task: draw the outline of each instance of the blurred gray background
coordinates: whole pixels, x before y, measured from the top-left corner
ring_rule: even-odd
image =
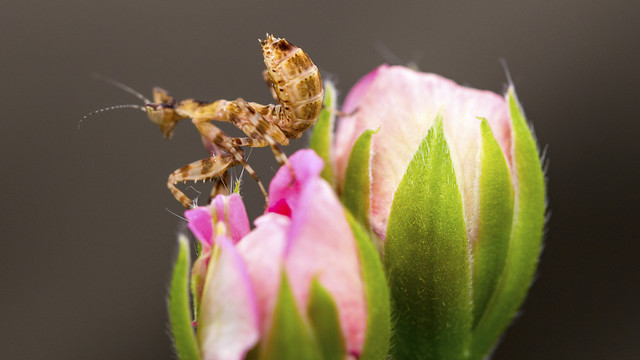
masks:
[[[422,70],[442,74],[462,84],[502,92],[507,81],[499,59],[507,61],[520,98],[541,145],[547,148],[551,219],[537,280],[521,313],[498,348],[493,359],[637,359],[640,355],[638,207],[639,130],[640,76],[640,7],[638,1],[394,1],[376,2],[266,1],[4,1],[0,4],[1,154],[0,347],[0,359],[173,359],[167,328],[166,291],[176,247],[176,234],[185,226],[182,220],[170,213],[183,211],[164,186],[168,173],[205,155],[196,131],[186,122],[179,125],[172,141],[163,140],[160,131],[138,110],[117,110],[90,117],[79,130],[76,123],[85,113],[110,105],[136,103],[137,99],[90,76],[94,71],[115,78],[148,95],[155,84],[167,88],[178,98],[194,97],[205,100],[240,97],[267,103],[271,98],[261,78],[263,65],[257,39],[268,32],[285,37],[308,51],[325,77],[334,79],[343,96],[358,79],[381,63],[416,63]],[[248,160],[267,181],[277,166],[269,149],[255,149]],[[260,199],[256,184],[245,176],[245,198]],[[252,218],[262,211],[262,201],[248,204]],[[305,143],[305,139],[286,149],[289,154]]]

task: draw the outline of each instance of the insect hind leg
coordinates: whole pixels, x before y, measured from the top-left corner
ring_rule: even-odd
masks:
[[[243,150],[236,144],[236,140],[238,140],[238,144],[249,146],[259,147],[268,145],[268,142],[261,140],[262,136],[255,136],[247,138],[234,138],[227,135],[220,129],[205,119],[194,119],[194,122],[201,135],[210,142],[223,149],[233,156],[236,162],[242,165],[245,169],[254,179],[258,184],[265,198],[268,199],[267,191],[254,170],[245,160]],[[235,118],[230,116],[231,117],[220,119],[223,121],[229,121],[236,125]]]

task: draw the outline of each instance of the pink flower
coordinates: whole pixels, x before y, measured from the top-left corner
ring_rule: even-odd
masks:
[[[492,92],[463,87],[438,75],[418,72],[403,67],[382,65],[361,79],[349,93],[344,103],[343,112],[354,115],[340,118],[336,134],[335,155],[338,185],[344,187],[344,178],[350,153],[356,139],[367,129],[381,129],[371,139],[370,182],[370,223],[374,231],[384,240],[394,194],[410,162],[439,112],[443,115],[445,134],[450,145],[454,164],[463,194],[466,216],[470,219],[476,217],[478,197],[476,182],[478,175],[478,152],[481,140],[481,117],[487,120],[509,164],[511,164],[511,127],[508,107],[504,98]],[[471,234],[478,230],[471,228]]]
[[[220,228],[221,234],[228,240],[235,244],[250,231],[249,222],[242,200],[238,194],[233,194],[227,197],[221,196],[216,197],[212,202],[210,206],[198,208],[198,211],[187,211],[186,216],[189,221],[189,226],[196,237],[200,240],[201,248],[201,252],[199,257],[194,264],[192,274],[192,279],[193,287],[198,301],[200,299],[202,292],[213,245],[214,237],[214,233],[213,224],[217,224]]]
[[[249,230],[248,219],[240,197],[235,193],[228,197],[217,196],[209,207],[201,207],[185,212],[190,228],[201,244],[201,252],[193,267],[192,274],[192,286],[196,304],[204,304],[196,314],[198,326],[197,337],[203,359],[240,359],[252,348],[259,338],[258,306],[254,289],[243,259],[234,246]]]
[[[282,167],[271,182],[269,202],[267,212],[255,221],[256,228],[250,232],[245,210],[238,195],[218,196],[209,207],[200,207],[186,212],[190,228],[202,245],[202,252],[193,269],[193,276],[197,295],[200,299],[197,336],[203,359],[243,359],[247,352],[257,346],[263,349],[270,338],[274,312],[280,290],[282,274],[286,274],[299,313],[305,322],[309,322],[307,312],[312,281],[316,278],[330,295],[335,303],[347,353],[358,356],[362,350],[365,336],[367,314],[364,289],[356,243],[340,202],[329,185],[318,176],[324,165],[312,150],[300,150],[289,159],[295,174],[293,178],[288,167]]]

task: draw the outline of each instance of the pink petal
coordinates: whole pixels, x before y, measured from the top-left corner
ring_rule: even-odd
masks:
[[[272,314],[278,297],[282,267],[282,260],[286,239],[285,235],[290,222],[288,217],[275,213],[267,213],[255,220],[256,228],[237,244],[237,249],[245,261],[250,279],[255,292],[258,306],[258,316],[263,338],[267,335],[272,323]]]
[[[324,167],[324,163],[320,157],[312,150],[307,149],[298,151],[289,158],[289,162],[295,173],[295,177],[293,180],[291,175],[290,170],[287,166],[282,166],[270,183],[269,196],[268,212],[273,212],[289,216],[297,206],[301,190],[308,181],[318,177]]]
[[[235,244],[241,240],[250,230],[249,220],[241,197],[238,194],[234,193],[228,196],[222,195],[217,195],[212,202],[211,206],[215,207],[218,221],[224,221],[230,234],[231,240]]]
[[[212,246],[213,238],[213,225],[210,211],[208,207],[197,207],[197,208],[185,211],[185,216],[188,221],[188,226],[197,239],[199,240],[203,248],[210,247]]]
[[[185,216],[188,221],[188,226],[201,245],[201,253],[194,263],[192,269],[191,276],[191,280],[195,295],[198,301],[200,301],[204,285],[213,244],[213,227],[211,213],[209,207],[197,207],[197,208],[185,211]]]
[[[463,87],[456,85],[457,88],[452,91],[443,111],[444,117],[445,132],[452,151],[453,162],[458,174],[458,180],[462,193],[469,241],[474,242],[477,236],[480,205],[480,199],[478,190],[481,166],[480,159],[481,142],[480,121],[477,117],[486,118],[508,161],[510,154],[510,125],[508,109],[505,101],[501,96],[489,91],[484,91]]]
[[[452,155],[466,203],[473,203],[477,167],[476,158],[479,146],[479,116],[488,120],[503,150],[509,157],[510,129],[507,107],[504,99],[494,93],[459,86],[452,81],[433,74],[421,73],[402,67],[379,67],[375,73],[375,79],[369,81],[364,95],[358,94],[364,90],[357,89],[358,110],[354,115],[340,120],[336,140],[336,162],[339,180],[343,178],[351,148],[359,135],[366,129],[381,129],[372,139],[370,219],[371,226],[381,238],[385,238],[387,222],[394,194],[408,165],[439,111],[443,113],[445,133],[452,150]],[[342,121],[346,121],[344,134]]]
[[[336,167],[339,170],[336,175],[339,186],[344,183],[344,175],[351,149],[355,141],[365,129],[357,116],[349,116],[347,117],[342,117],[338,123],[336,135],[335,154]],[[342,111],[346,114],[356,114],[367,91],[380,72],[388,68],[388,65],[382,65],[360,79],[349,92],[344,102]]]
[[[362,100],[370,86],[377,76],[380,70],[386,70],[389,65],[383,64],[368,74],[363,77],[356,83],[347,96],[343,105],[343,112],[350,113],[357,110]]]
[[[228,196],[222,195],[216,196],[209,206],[199,207],[185,211],[185,216],[189,222],[188,225],[193,233],[203,246],[203,248],[212,246],[213,236],[213,221],[220,221],[224,222],[233,242],[236,243],[250,231],[249,220],[243,203],[241,197],[237,194],[232,194]]]
[[[203,360],[242,360],[246,354],[257,342],[259,338],[259,327],[256,297],[244,262],[229,239],[224,236],[218,236],[215,242],[220,246],[218,256],[210,262],[199,314],[197,335]]]
[[[320,282],[332,296],[337,306],[340,321],[348,352],[357,354],[361,352],[364,340],[366,324],[366,307],[363,284],[361,279],[359,257],[352,231],[346,220],[343,208],[329,184],[318,177],[307,182],[299,196],[299,203],[291,218],[292,225],[288,235],[288,247],[285,254],[286,268],[294,295],[301,309],[306,309],[308,305],[310,285],[314,277],[318,277]]]

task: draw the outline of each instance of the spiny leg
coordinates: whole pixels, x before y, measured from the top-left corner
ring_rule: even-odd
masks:
[[[209,203],[218,195],[229,195],[231,192],[231,184],[229,180],[229,172],[227,171],[221,176],[217,179],[211,190],[211,194],[209,198]],[[256,147],[263,147],[267,146],[267,143],[261,140],[248,138],[229,138],[237,147],[243,146]],[[258,185],[261,189],[264,195],[264,188],[258,179]],[[207,140],[207,143],[218,146],[212,143]],[[251,166],[247,165],[250,170]],[[244,156],[242,158],[244,161]],[[255,170],[253,173],[255,174]]]
[[[244,118],[237,117],[231,121],[251,138],[254,139],[263,139],[270,147],[276,159],[281,166],[286,165],[289,169],[293,178],[294,176],[293,169],[284,153],[280,149],[276,140],[272,135],[275,135],[284,139],[286,138],[279,128],[265,120],[263,116],[257,112],[255,110],[248,102],[241,98],[237,98],[234,102],[245,116]]]
[[[241,98],[231,101],[220,100],[208,105],[210,108],[199,116],[192,119],[194,124],[205,139],[232,154],[237,160],[257,182],[266,200],[267,193],[257,174],[245,160],[240,146],[262,147],[269,145],[280,165],[287,165],[293,176],[293,170],[285,155],[278,147],[278,143],[288,144],[288,139],[276,125],[269,122],[246,101]],[[220,129],[209,121],[213,120],[229,122],[247,134],[248,138],[234,138],[227,135]]]
[[[259,139],[255,139],[246,137],[244,138],[230,138],[230,140],[236,147],[240,147],[244,146],[249,147],[263,147],[270,146],[274,155],[280,166],[285,165],[288,161],[287,157],[281,150],[276,142],[267,140]]]
[[[167,186],[176,199],[184,206],[189,208],[196,204],[191,200],[181,191],[174,184],[181,182],[202,180],[203,181],[215,179],[225,175],[228,169],[238,163],[231,154],[211,157],[194,162],[174,171],[168,178]]]
[[[216,126],[210,123],[208,118],[194,119],[193,121],[199,131],[206,139],[233,154],[236,158],[256,181],[267,199],[267,193],[262,183],[256,173],[238,152],[240,146],[261,147],[269,145],[272,149],[276,158],[281,165],[287,163],[286,156],[279,150],[276,140],[274,140],[271,133],[276,136],[282,141],[287,141],[286,136],[276,127],[267,121],[248,104],[244,99],[239,98],[234,101],[229,101],[226,105],[225,111],[217,112],[218,116],[215,120],[230,122],[249,136],[246,138],[233,138],[228,136],[220,129]]]
[[[280,166],[287,166],[291,172],[292,176],[294,175],[292,166],[290,164],[286,155],[281,150],[278,145],[275,141],[270,141],[266,140],[256,139],[245,137],[247,138],[231,138],[231,141],[238,147],[244,146],[251,147],[261,147],[270,146],[273,153]],[[248,170],[250,173],[252,172]]]
[[[247,146],[248,147],[265,147],[269,145],[267,141],[266,140],[249,138],[247,137],[243,137],[245,138],[231,138],[231,142],[237,147]]]
[[[275,143],[269,143],[270,147],[274,155],[274,156],[280,165],[281,166],[287,165],[291,170],[291,165],[289,164],[288,159],[285,153],[280,150],[279,146]]]
[[[245,169],[254,179],[258,184],[265,198],[268,199],[267,191],[254,170],[244,159],[244,154],[241,148],[233,143],[236,138],[230,137],[227,135],[220,129],[216,126],[205,120],[199,119],[194,119],[193,121],[201,135],[214,144],[228,151],[235,159],[238,163],[242,164]],[[256,142],[246,141],[248,143],[259,145],[259,140],[254,141]]]
[[[251,105],[262,106],[256,103],[251,104],[241,98],[239,98],[229,103],[234,105],[236,112],[230,115],[228,120],[245,133],[250,138],[257,139],[261,139],[265,141],[269,144],[275,144],[279,143],[285,145],[289,144],[289,140],[279,127],[275,124],[268,121]]]
[[[275,141],[271,141],[258,139],[248,138],[231,138],[231,141],[238,147],[244,146],[251,147],[261,147],[270,146],[273,153],[280,166],[287,165],[292,171],[291,165],[289,164],[287,156],[281,150],[278,145]]]

